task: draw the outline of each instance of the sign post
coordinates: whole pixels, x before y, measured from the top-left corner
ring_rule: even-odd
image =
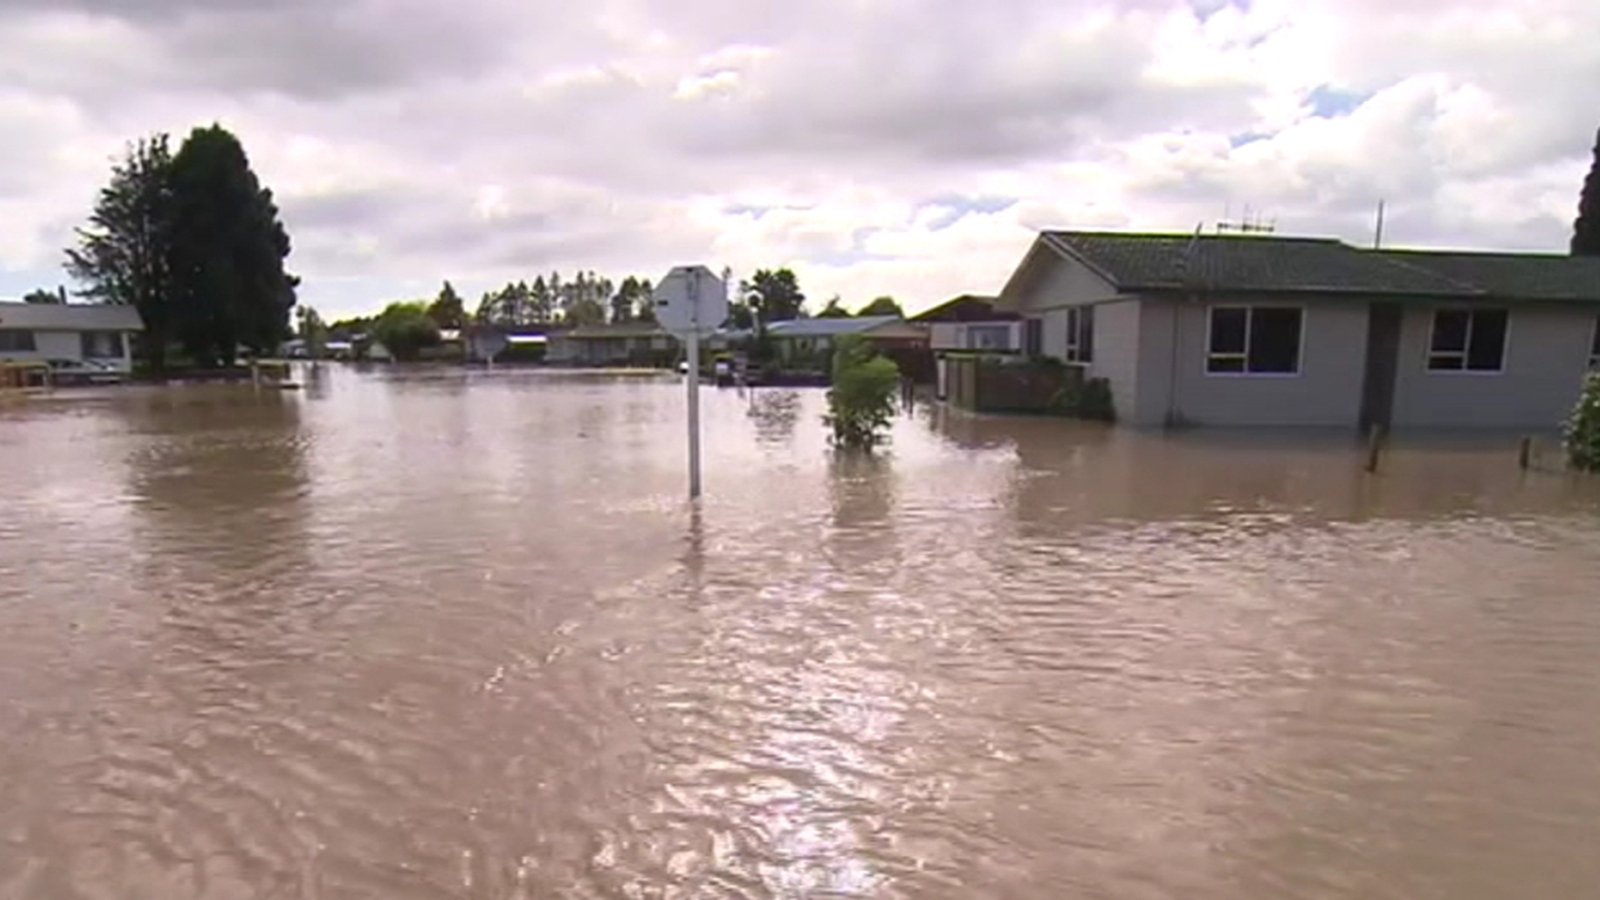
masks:
[[[684,340],[686,347],[686,371],[689,484],[690,499],[698,499],[702,491],[699,414],[700,360],[699,346],[702,333],[713,329],[727,317],[726,283],[704,266],[678,266],[657,284],[653,295],[658,323]]]

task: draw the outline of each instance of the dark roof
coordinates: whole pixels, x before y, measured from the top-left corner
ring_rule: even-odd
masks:
[[[904,321],[899,315],[843,318],[804,318],[774,322],[767,327],[770,336],[783,338],[796,337],[828,337],[865,332],[892,323]]]
[[[1019,318],[1017,313],[998,311],[994,308],[998,298],[990,296],[970,295],[956,297],[912,317],[910,321],[922,323],[945,322],[1007,321]]]
[[[1043,233],[1041,240],[1083,261],[1120,291],[1189,290],[1449,296],[1479,296],[1485,292],[1473,285],[1461,283],[1435,271],[1389,258],[1387,254],[1361,250],[1334,239],[1298,238],[1256,235],[1204,235],[1055,231]]]
[[[649,322],[620,322],[577,326],[560,335],[553,334],[550,336],[563,336],[570,339],[580,339],[651,338],[671,335],[658,324]]]
[[[92,304],[31,304],[20,302],[0,302],[0,329],[62,330],[67,331],[94,330],[143,331],[143,323],[136,309],[128,305]]]
[[[1384,250],[1378,254],[1393,261],[1429,270],[1461,283],[1474,285],[1490,295],[1501,298],[1539,300],[1600,300],[1600,257],[1590,257],[1549,254],[1414,250]]]

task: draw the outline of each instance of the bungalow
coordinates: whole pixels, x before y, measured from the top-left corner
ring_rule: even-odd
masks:
[[[811,367],[824,372],[830,367],[833,343],[844,335],[859,335],[896,362],[904,373],[920,381],[931,378],[931,358],[928,352],[928,332],[926,326],[911,323],[896,315],[845,318],[805,318],[774,322],[766,329],[785,364],[792,367]]]
[[[1022,349],[1030,356],[1055,358],[1108,382],[1120,421],[1135,424],[1553,428],[1575,403],[1585,372],[1600,361],[1600,259],[1538,254],[1362,250],[1331,239],[1055,231],[1041,234],[1001,292],[997,308],[1023,316]]]
[[[995,310],[996,297],[962,295],[912,317],[909,321],[929,326],[930,348],[936,355],[945,352],[973,352],[1014,353],[1021,350],[1021,317],[1014,313]]]
[[[655,322],[621,322],[606,324],[584,325],[548,334],[547,357],[551,363],[579,366],[642,366],[663,367],[670,366],[677,351],[677,340]]]
[[[130,338],[144,328],[138,313],[132,306],[87,304],[36,304],[0,301],[0,362],[44,362],[66,375],[84,374],[125,376],[132,371]]]

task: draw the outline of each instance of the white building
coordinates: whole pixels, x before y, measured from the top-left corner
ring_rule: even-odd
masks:
[[[107,372],[125,375],[132,371],[131,337],[144,329],[136,308],[121,305],[65,304],[32,304],[17,302],[0,302],[0,361],[51,363],[55,367],[69,370],[89,366]]]

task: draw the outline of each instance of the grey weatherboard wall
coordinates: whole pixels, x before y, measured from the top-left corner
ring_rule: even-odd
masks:
[[[1426,367],[1434,310],[1440,308],[1467,308],[1462,304],[1412,304],[1403,313],[1392,424],[1397,427],[1487,427],[1553,429],[1566,419],[1581,389],[1599,308],[1591,304],[1481,303],[1475,306],[1509,309],[1504,367],[1502,372],[1429,372]]]
[[[1367,336],[1368,304],[1364,299],[1295,297],[1208,298],[1201,300],[1150,298],[1142,302],[1140,356],[1136,412],[1128,421],[1140,425],[1179,424],[1252,426],[1355,426],[1359,421]],[[1304,310],[1299,374],[1210,374],[1206,370],[1209,309],[1214,306],[1294,306]]]

